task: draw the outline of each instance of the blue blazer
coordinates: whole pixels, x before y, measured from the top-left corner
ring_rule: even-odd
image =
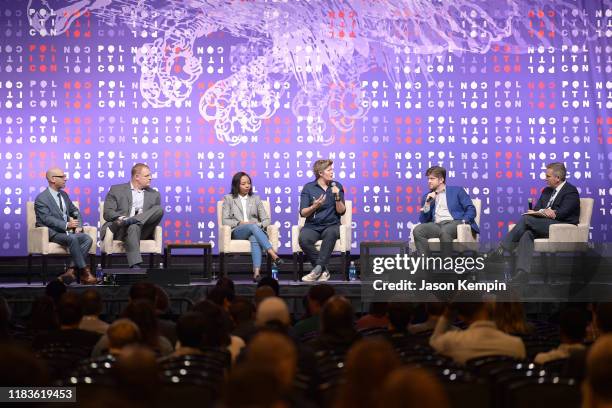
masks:
[[[479,233],[479,226],[475,223],[476,211],[471,199],[462,187],[454,186],[446,186],[446,193],[447,205],[450,213],[454,220],[465,220],[471,227],[475,233]],[[435,201],[433,201],[428,212],[420,212],[419,221],[422,223],[433,222],[433,216],[435,212]],[[425,199],[428,193],[423,196],[422,204],[425,205]]]

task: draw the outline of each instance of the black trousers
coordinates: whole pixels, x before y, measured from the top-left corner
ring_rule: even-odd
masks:
[[[299,244],[313,266],[319,265],[324,268],[328,263],[336,242],[340,237],[340,233],[339,224],[329,226],[321,231],[320,232],[307,227],[302,228],[299,235]],[[317,251],[315,244],[318,240],[322,240],[321,249]]]

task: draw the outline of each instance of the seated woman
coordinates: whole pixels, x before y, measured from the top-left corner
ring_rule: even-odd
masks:
[[[251,254],[253,262],[253,280],[257,282],[260,278],[260,272],[262,255],[262,251],[266,251],[272,258],[272,262],[277,266],[281,265],[282,261],[273,249],[271,244],[264,230],[270,223],[271,219],[267,213],[259,196],[252,194],[252,184],[250,176],[243,172],[238,172],[233,177],[232,181],[231,194],[225,195],[222,210],[222,224],[232,227],[232,239],[243,240],[249,240],[251,243]]]

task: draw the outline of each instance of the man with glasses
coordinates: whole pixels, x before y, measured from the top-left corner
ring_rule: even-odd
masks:
[[[547,187],[543,189],[540,197],[534,209],[527,212],[508,234],[503,238],[498,248],[490,253],[489,262],[495,262],[503,259],[504,251],[513,252],[516,248],[516,272],[511,282],[516,283],[526,283],[531,269],[532,258],[534,250],[534,239],[539,238],[548,238],[550,225],[560,223],[578,224],[580,215],[580,200],[577,188],[566,181],[566,169],[563,163],[555,162],[547,165],[545,175]]]
[[[159,192],[151,188],[151,170],[146,164],[138,163],[132,167],[130,182],[112,186],[105,199],[103,217],[106,222],[101,230],[101,237],[103,241],[107,228],[113,233],[115,239],[124,240],[129,268],[140,268],[142,261],[140,250],[140,239],[150,239],[163,216],[163,211],[160,204],[160,196]]]
[[[87,255],[92,243],[92,237],[82,232],[82,220],[79,210],[72,202],[67,193],[63,190],[66,184],[66,176],[63,170],[56,168],[51,168],[46,173],[48,188],[41,192],[35,200],[36,227],[47,227],[49,232],[49,241],[67,247],[71,257],[71,262],[65,273],[58,278],[67,285],[75,280],[78,272],[82,284],[96,284],[96,280],[86,262]]]

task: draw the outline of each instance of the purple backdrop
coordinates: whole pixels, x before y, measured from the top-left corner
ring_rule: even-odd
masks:
[[[259,194],[272,200],[272,220],[281,224],[281,252],[290,252],[290,226],[296,222],[300,187],[312,178],[310,167],[316,158],[334,158],[337,178],[346,186],[346,198],[354,201],[354,253],[362,240],[408,240],[426,183],[422,175],[428,166],[439,163],[448,169],[449,183],[467,187],[472,197],[483,199],[482,242],[495,242],[525,208],[528,197],[538,197],[545,163],[565,161],[571,182],[579,187],[582,196],[595,198],[591,237],[594,242],[608,242],[612,201],[612,114],[612,1],[402,1],[398,0],[252,1],[195,2],[134,0],[16,1],[7,3],[1,13],[0,68],[0,164],[5,170],[2,203],[0,255],[26,254],[25,204],[46,186],[43,173],[51,166],[62,166],[69,176],[67,191],[80,202],[87,223],[98,224],[97,206],[110,185],[127,181],[133,163],[149,163],[166,212],[163,222],[165,241],[217,241],[215,202],[228,192],[232,174],[241,169],[250,173]]]

